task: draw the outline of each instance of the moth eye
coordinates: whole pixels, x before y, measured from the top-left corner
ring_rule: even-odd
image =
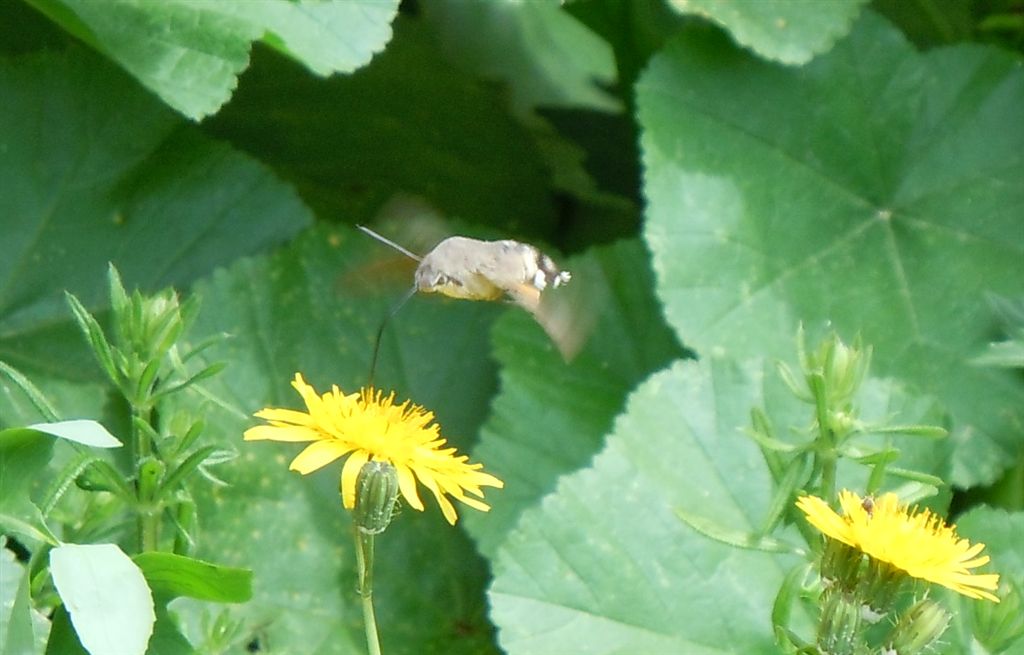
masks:
[[[434,278],[431,285],[437,287],[450,285],[457,286],[462,286],[461,282],[457,279],[449,276],[443,273],[439,273]]]

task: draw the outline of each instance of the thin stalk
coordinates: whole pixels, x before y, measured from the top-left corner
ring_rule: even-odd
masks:
[[[381,655],[381,651],[372,599],[372,574],[374,559],[374,535],[366,533],[356,527],[354,529],[359,581],[359,591],[361,599],[367,645],[369,655]]]
[[[138,427],[138,421],[149,424],[150,418],[150,410],[134,407],[133,412],[137,420],[132,422],[132,432],[135,454],[135,467],[138,503],[138,531],[140,552],[149,552],[157,550],[158,542],[158,514],[154,513],[152,507],[151,486],[143,480],[143,464],[152,456],[152,444],[148,433]]]
[[[815,401],[815,414],[819,432],[817,447],[817,461],[821,469],[821,481],[822,497],[831,503],[836,499],[836,468],[837,464],[836,445],[836,436],[831,428],[829,423],[828,400],[828,391],[823,378],[819,375],[811,375],[808,380],[809,386]]]

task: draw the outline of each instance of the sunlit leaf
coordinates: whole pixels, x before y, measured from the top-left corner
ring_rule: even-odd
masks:
[[[695,531],[676,515],[679,508],[695,516],[711,517],[725,529],[754,532],[768,507],[770,478],[755,443],[741,434],[751,404],[760,402],[760,366],[741,367],[713,357],[699,362],[680,362],[646,380],[631,397],[605,447],[588,467],[562,478],[554,492],[525,513],[498,552],[495,562],[496,577],[490,593],[501,645],[509,654],[573,652],[583,643],[591,653],[775,653],[768,608],[794,558],[728,547]]]
[[[114,448],[122,446],[122,442],[108,432],[102,425],[95,421],[84,419],[78,419],[48,423],[34,424],[26,427],[35,430],[64,439],[88,446],[99,448]]]
[[[703,354],[720,349],[743,356],[790,353],[798,321],[814,332],[828,323],[848,340],[858,334],[874,348],[875,373],[895,377],[936,396],[953,414],[953,439],[961,446],[952,476],[958,486],[992,479],[1020,450],[1024,387],[1008,373],[970,363],[989,339],[993,316],[985,293],[1013,296],[1024,284],[1024,243],[1019,239],[1024,203],[1024,123],[1017,119],[1024,99],[1024,75],[1015,59],[996,50],[965,46],[916,53],[897,32],[876,16],[866,14],[832,51],[798,70],[765,63],[734,48],[719,36],[687,31],[653,62],[638,91],[649,207],[645,231],[667,317],[683,339]]]
[[[50,551],[50,569],[54,583],[68,613],[79,639],[91,655],[140,655],[145,652],[155,619],[151,592],[141,571],[115,544],[82,545],[65,544]]]
[[[238,76],[248,65],[251,42],[260,38],[297,59],[320,75],[351,71],[367,63],[391,38],[390,24],[397,10],[397,0],[344,0],[310,1],[264,0],[255,3],[244,0],[109,0],[101,3],[88,0],[28,0],[31,4],[76,36],[117,62],[175,109],[195,120],[217,111],[226,102],[238,83]]]
[[[715,0],[667,0],[678,12],[703,16],[725,27],[738,43],[749,48],[761,56],[788,64],[804,64],[814,56],[823,53],[848,32],[853,21],[867,0],[830,0],[826,2],[808,2],[800,0],[748,0],[736,2],[722,2]]]

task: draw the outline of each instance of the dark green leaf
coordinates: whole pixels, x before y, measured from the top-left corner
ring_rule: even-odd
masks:
[[[492,86],[483,83],[445,61],[433,37],[421,22],[401,16],[395,23],[395,41],[369,66],[348,77],[315,78],[282,58],[256,56],[233,102],[206,125],[207,129],[266,159],[297,185],[322,218],[353,223],[369,223],[384,203],[397,194],[421,197],[447,217],[500,227],[503,236],[549,233],[554,218],[542,160],[528,133],[509,116],[505,98]]]
[[[181,483],[197,469],[211,454],[217,450],[216,446],[209,445],[200,448],[193,452],[173,471],[165,477],[161,484],[161,493],[173,493]]]
[[[51,621],[51,629],[47,640],[46,655],[92,655],[81,644],[71,623],[67,610],[64,605],[60,605],[54,612]]]
[[[150,290],[173,284],[184,285],[227,260],[271,246],[308,224],[312,217],[291,191],[251,159],[202,137],[127,78],[87,52],[74,51],[64,56],[48,54],[0,61],[0,149],[0,186],[6,190],[0,197],[0,239],[6,251],[0,263],[0,357],[35,378],[41,371],[58,378],[83,380],[96,374],[72,322],[61,292],[71,289],[87,309],[108,304],[107,264],[114,261],[128,285]]]

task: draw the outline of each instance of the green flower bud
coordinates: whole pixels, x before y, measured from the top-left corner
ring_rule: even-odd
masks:
[[[356,498],[354,510],[355,523],[363,533],[374,535],[382,533],[389,525],[393,517],[399,491],[397,472],[389,462],[381,461],[370,461],[363,465],[356,482]]]
[[[974,630],[975,638],[991,653],[1009,652],[1010,646],[1017,644],[1018,648],[1024,645],[1024,588],[1006,578],[997,595],[1002,599],[1000,603],[972,603]]]
[[[863,641],[862,637],[863,625],[862,605],[859,601],[841,592],[826,594],[826,599],[822,609],[821,620],[819,626],[818,644],[821,652],[833,655],[853,655],[860,652]]]
[[[949,612],[933,601],[926,599],[917,603],[907,610],[899,619],[889,638],[888,650],[899,655],[916,655],[925,652],[932,647],[946,630],[952,617]]]

